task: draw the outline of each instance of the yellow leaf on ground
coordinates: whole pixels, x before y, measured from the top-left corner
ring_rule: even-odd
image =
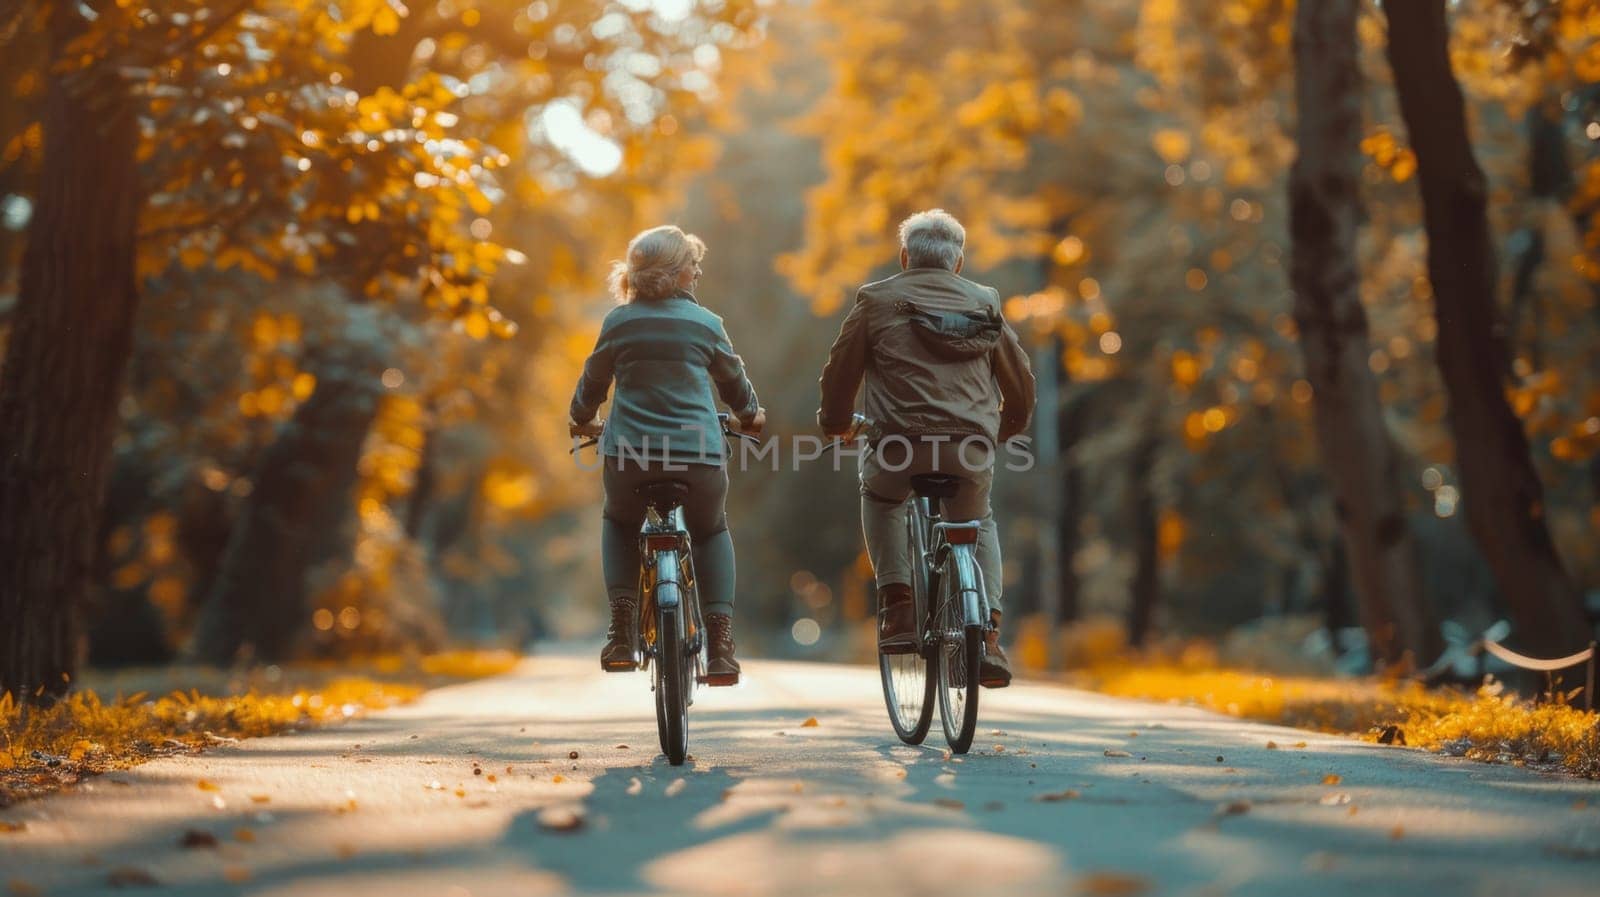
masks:
[[[1074,884],[1073,893],[1090,897],[1131,897],[1146,893],[1151,889],[1148,879],[1117,872],[1095,872],[1078,879]]]
[[[207,779],[199,779],[196,786],[201,790],[210,792],[219,791],[221,787]]]
[[[809,717],[802,723],[802,727],[818,727],[820,722],[814,717]]]

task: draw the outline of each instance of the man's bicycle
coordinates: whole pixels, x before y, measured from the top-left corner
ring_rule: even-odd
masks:
[[[706,637],[693,567],[691,539],[682,517],[682,504],[691,487],[683,481],[666,477],[639,485],[635,491],[647,504],[647,513],[640,532],[641,566],[638,590],[640,598],[637,668],[653,670],[652,684],[661,749],[671,765],[683,765],[688,754],[687,709],[692,706],[696,684],[717,684],[706,675]],[[573,453],[597,443],[603,420],[573,428],[572,435],[586,438],[572,449]],[[733,428],[729,413],[718,414],[725,438],[756,439]]]
[[[916,645],[911,652],[879,654],[880,676],[890,721],[898,737],[907,744],[921,744],[930,729],[936,695],[946,741],[954,753],[967,753],[976,732],[980,670],[986,648],[985,634],[993,625],[980,567],[975,556],[981,522],[949,522],[942,519],[941,500],[954,496],[961,483],[958,477],[942,474],[925,474],[911,477],[912,497],[907,501],[906,532],[911,559]],[[856,413],[846,440],[873,433],[873,421]]]

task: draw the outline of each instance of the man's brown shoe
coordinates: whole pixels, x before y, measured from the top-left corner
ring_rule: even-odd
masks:
[[[879,652],[883,654],[898,654],[915,653],[917,649],[916,627],[914,597],[908,584],[889,584],[879,589],[879,618],[878,641]]]
[[[705,615],[708,643],[708,658],[706,670],[706,684],[713,687],[734,685],[738,683],[741,670],[735,656],[735,643],[732,637],[732,624],[730,615],[718,613],[709,613]]]
[[[1008,659],[999,642],[999,633],[998,629],[1000,614],[996,612],[990,617],[996,626],[985,633],[985,654],[979,670],[979,684],[988,688],[1003,688],[1010,684],[1012,677]]]
[[[608,672],[621,672],[638,670],[639,664],[638,652],[636,644],[638,630],[635,601],[630,598],[611,599],[611,620],[606,643],[601,652],[602,669]]]

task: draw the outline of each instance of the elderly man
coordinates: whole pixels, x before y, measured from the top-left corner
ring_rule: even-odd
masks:
[[[914,651],[915,626],[904,512],[913,475],[937,472],[959,477],[959,491],[943,502],[947,519],[983,521],[977,553],[995,623],[979,678],[984,687],[1003,687],[1011,681],[1010,665],[997,640],[1001,609],[1001,557],[990,501],[996,445],[1027,430],[1034,403],[1034,379],[1015,332],[1001,319],[998,291],[961,277],[965,236],[963,225],[945,211],[936,209],[909,216],[899,227],[901,273],[860,288],[822,371],[818,425],[832,437],[850,431],[857,389],[865,378],[864,413],[877,424],[879,441],[863,452],[860,469],[862,526],[879,591],[879,649],[887,654]]]

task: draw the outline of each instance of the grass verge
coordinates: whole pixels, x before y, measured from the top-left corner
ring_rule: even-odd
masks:
[[[0,695],[0,807],[54,791],[86,776],[132,766],[160,756],[198,752],[210,746],[349,719],[367,712],[413,701],[429,687],[502,673],[516,664],[517,656],[505,651],[459,651],[414,658],[382,657],[337,664],[313,664],[231,671],[182,667],[87,675],[80,689],[47,710],[20,705],[9,695]]]
[[[1416,683],[1269,675],[1239,671],[1191,668],[1170,664],[1141,666],[1132,661],[1127,665],[1102,665],[1070,674],[1074,683],[1109,695],[1192,704],[1238,717],[1416,747],[1485,762],[1559,769],[1587,778],[1600,778],[1600,715],[1566,704],[1536,704],[1506,692],[1495,682],[1474,692],[1451,688],[1426,688]]]

